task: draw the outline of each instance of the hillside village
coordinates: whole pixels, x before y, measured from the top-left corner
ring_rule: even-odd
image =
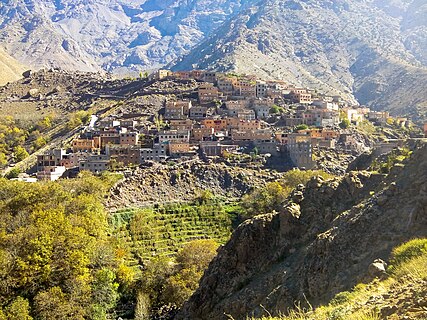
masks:
[[[205,71],[172,72],[168,70],[159,70],[148,77],[148,81],[197,81],[198,87],[194,95],[185,99],[176,94],[176,99],[166,100],[160,112],[152,117],[149,123],[140,121],[139,115],[130,113],[105,117],[100,119],[94,114],[87,125],[66,149],[53,149],[37,156],[37,179],[53,181],[63,176],[73,176],[76,172],[84,170],[99,173],[108,170],[140,165],[147,162],[182,161],[197,158],[204,160],[214,157],[226,158],[245,153],[255,156],[262,155],[274,158],[293,167],[311,169],[315,167],[314,150],[325,149],[335,149],[338,142],[349,152],[362,153],[366,148],[347,129],[350,124],[357,125],[365,121],[370,121],[376,124],[384,124],[391,119],[389,113],[373,111],[365,107],[354,106],[338,97],[327,96],[310,89],[295,86],[279,80],[261,80],[252,75],[242,75]],[[406,118],[397,118],[392,121],[403,127],[411,125]],[[389,151],[397,145],[397,141],[381,146]]]

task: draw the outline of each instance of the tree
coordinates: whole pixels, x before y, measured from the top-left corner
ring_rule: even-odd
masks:
[[[14,179],[18,178],[20,173],[21,173],[21,170],[20,169],[15,167],[16,168],[11,169],[6,175],[5,177],[8,179]]]
[[[177,267],[177,271],[166,280],[163,298],[165,302],[171,303],[177,306],[181,306],[191,295],[197,288],[201,277],[211,261],[215,257],[218,245],[215,241],[210,239],[208,240],[196,240],[191,242],[186,245],[178,252],[176,257]]]
[[[296,126],[295,130],[298,131],[307,130],[309,128],[308,125],[304,124],[299,124],[301,125]]]
[[[347,119],[343,119],[340,124],[340,126],[342,129],[346,129],[349,128],[350,124],[351,124],[349,120]]]
[[[23,160],[29,156],[28,151],[27,153],[26,149],[21,146],[17,146],[16,148],[15,146],[14,153],[15,161],[18,162],[22,161]]]
[[[286,199],[290,193],[292,189],[286,186],[282,186],[279,182],[272,182],[267,184],[264,188],[258,189],[242,198],[242,206],[245,211],[245,218],[251,217],[258,214],[262,214],[269,213],[273,211],[280,211]]]
[[[30,316],[30,306],[28,300],[25,299],[21,297],[17,297],[6,309],[6,318],[9,320],[30,320],[34,319]],[[1,315],[0,318],[1,320]]]
[[[135,310],[135,320],[149,320],[150,312],[150,301],[149,297],[146,293],[142,292],[138,292]]]
[[[35,309],[37,314],[39,318],[46,320],[65,320],[69,319],[84,320],[85,311],[82,307],[74,304],[70,301],[68,296],[62,291],[60,287],[53,287],[48,290],[41,292],[36,295],[34,299]]]
[[[280,113],[280,109],[277,105],[273,105],[270,110],[271,115],[272,114],[275,114]]]
[[[204,239],[202,240],[196,240],[192,241],[187,244],[178,252],[176,257],[176,261],[179,265],[181,269],[186,269],[194,267],[196,268],[196,271],[203,271],[206,269],[210,262],[216,254],[216,252],[218,245],[214,240],[208,239]]]
[[[30,302],[31,314],[38,319],[105,319],[110,309],[115,307],[118,296],[116,273],[120,276],[121,283],[125,286],[132,282],[133,277],[124,260],[117,262],[114,249],[108,239],[108,228],[107,215],[101,201],[114,179],[107,176],[96,177],[84,174],[74,181],[49,182],[37,184],[29,184],[2,179],[0,185],[0,222],[0,303],[14,301],[23,295]],[[18,299],[12,310],[24,310],[22,301]],[[9,315],[12,304],[3,310],[7,319],[12,319]]]
[[[94,281],[92,288],[93,301],[94,303],[92,313],[95,319],[105,319],[108,312],[115,307],[119,297],[118,292],[118,288],[119,284],[115,281],[116,277],[115,273],[111,269],[103,268],[96,273]]]
[[[0,152],[0,167],[4,167],[6,166],[8,162],[7,163],[7,158],[4,152]]]

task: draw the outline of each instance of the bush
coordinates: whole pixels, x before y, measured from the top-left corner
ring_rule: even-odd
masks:
[[[8,179],[14,179],[18,178],[18,177],[21,172],[22,171],[18,168],[14,168],[12,169],[4,176]]]
[[[350,125],[351,124],[349,120],[347,119],[343,119],[340,124],[340,127],[343,129],[347,129]]]
[[[308,125],[304,124],[300,124],[302,125],[298,125],[295,129],[296,131],[307,130],[309,128]]]

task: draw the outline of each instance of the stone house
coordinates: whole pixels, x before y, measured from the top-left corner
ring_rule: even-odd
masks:
[[[190,144],[187,142],[174,142],[172,141],[168,143],[167,147],[169,156],[172,156],[180,154],[186,154],[190,152]]]
[[[312,169],[316,163],[313,159],[313,154],[312,150],[311,137],[306,133],[289,133],[288,136],[288,143],[286,144],[286,148],[289,154],[289,156],[294,165],[300,168]]]
[[[166,160],[167,157],[166,152],[166,144],[154,144],[153,148],[141,148],[140,151],[140,161],[141,163],[147,161],[153,161],[158,162]]]
[[[37,171],[44,171],[46,167],[47,168],[59,166],[61,161],[63,157],[66,153],[66,150],[62,149],[53,149],[55,150],[50,150],[43,154],[39,155],[37,155]]]
[[[121,133],[120,134],[120,145],[138,145],[139,143],[139,133],[135,132],[123,132]]]
[[[271,140],[272,136],[272,134],[271,130],[267,129],[261,129],[257,130],[243,131],[236,130],[232,130],[231,133],[231,137],[233,141],[246,141],[267,140]]]
[[[252,98],[256,97],[256,82],[252,80],[246,79],[238,79],[236,83],[233,86],[233,93],[235,96],[239,96],[243,97]]]
[[[86,160],[89,155],[89,153],[85,152],[77,152],[75,153],[65,154],[60,161],[59,166],[63,166],[67,169],[69,169],[79,167],[79,163],[82,161]]]
[[[216,83],[217,79],[217,77],[221,75],[221,74],[216,72],[210,71],[204,71],[203,74],[203,81],[210,83]]]
[[[200,150],[208,157],[221,157],[223,156],[225,152],[232,153],[236,152],[237,151],[239,147],[236,145],[226,145],[216,141],[204,141],[206,142],[201,142],[199,146]]]
[[[256,115],[254,110],[241,109],[243,110],[237,110],[237,118],[238,118],[242,120],[254,120],[256,119]]]
[[[112,129],[108,129],[100,132],[101,146],[101,148],[105,148],[106,145],[111,144],[120,144],[120,134],[121,130]]]
[[[134,145],[107,145],[106,148],[106,154],[111,160],[115,159],[118,163],[122,163],[127,166],[127,165],[134,164],[139,164],[140,162],[140,148]]]
[[[170,142],[179,142],[188,143],[190,139],[190,131],[185,130],[185,131],[170,130],[168,131],[160,131],[158,134],[158,139],[160,144]]]
[[[255,112],[257,119],[264,119],[269,117],[270,111],[274,104],[274,101],[270,99],[266,99],[260,100],[262,99],[257,99],[252,102],[252,108]]]
[[[204,127],[200,127],[198,128],[193,128],[191,135],[192,140],[198,141],[202,141],[204,140],[212,137],[215,131],[213,128]]]
[[[257,80],[256,83],[256,97],[260,98],[264,98],[267,96],[267,92],[269,87],[265,81]]]
[[[192,105],[191,101],[168,101],[165,106],[165,111],[164,118],[167,119],[184,119],[188,117],[190,109],[191,109]]]
[[[170,120],[170,128],[171,130],[182,131],[190,131],[192,130],[194,125],[192,120],[190,119],[186,119],[182,120]]]
[[[291,99],[293,103],[306,104],[311,104],[312,102],[312,96],[311,94],[306,92],[302,92],[292,91],[290,95],[290,99]]]
[[[228,77],[224,76],[217,79],[217,86],[220,91],[226,95],[232,95],[233,93],[233,88],[237,81],[237,78],[235,77]]]
[[[160,69],[149,75],[149,80],[162,80],[168,78],[168,77],[173,75],[173,73],[169,70]]]
[[[100,173],[105,171],[109,169],[110,159],[108,155],[89,155],[86,160],[80,162],[79,167],[80,171],[89,171],[93,173]]]
[[[219,92],[218,88],[213,85],[214,84],[207,83],[206,84],[200,85],[198,89],[198,93],[199,103],[202,104],[207,104],[219,99]]]
[[[190,113],[189,118],[195,120],[202,119],[206,118],[208,112],[208,108],[204,106],[194,106],[190,109]]]
[[[44,181],[55,181],[62,177],[66,171],[66,168],[62,166],[50,166],[48,167],[44,167],[44,170],[37,172],[37,180]]]

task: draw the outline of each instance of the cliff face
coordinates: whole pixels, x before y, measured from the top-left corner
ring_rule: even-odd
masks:
[[[367,277],[369,265],[376,259],[387,259],[393,247],[413,237],[427,236],[427,147],[425,146],[411,156],[404,167],[400,165],[393,168],[389,176],[354,171],[343,178],[326,182],[316,178],[310,181],[305,188],[295,192],[289,202],[281,212],[258,216],[242,224],[234,233],[231,240],[219,250],[218,256],[213,260],[201,281],[199,289],[184,306],[178,319],[226,319],[229,314],[235,319],[244,319],[248,316],[261,316],[268,310],[274,315],[286,311],[294,306],[295,301],[308,301],[315,306],[328,301],[337,293],[350,288]]]

